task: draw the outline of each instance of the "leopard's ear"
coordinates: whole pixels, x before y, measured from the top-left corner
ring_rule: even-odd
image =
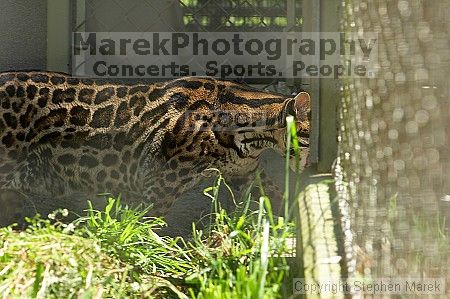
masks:
[[[286,118],[289,114],[294,117],[297,123],[308,122],[310,118],[311,105],[310,104],[310,97],[309,93],[302,91],[293,98],[288,98],[284,105],[283,111],[280,115],[280,121],[281,127],[286,127]]]
[[[304,121],[309,119],[311,110],[311,102],[309,93],[303,91],[301,92],[295,96],[294,101],[294,110],[295,114],[294,117],[295,117],[296,121]]]

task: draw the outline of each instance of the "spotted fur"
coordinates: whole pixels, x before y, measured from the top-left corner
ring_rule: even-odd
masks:
[[[232,82],[205,77],[188,77],[151,85],[134,85],[118,84],[101,80],[71,77],[67,75],[47,72],[12,72],[0,74],[0,190],[15,190],[23,194],[33,194],[52,199],[77,193],[95,194],[104,192],[130,194],[130,199],[154,204],[154,214],[165,214],[176,198],[200,181],[205,170],[212,167],[220,169],[225,176],[233,178],[248,178],[258,166],[258,157],[264,149],[273,148],[285,152],[285,117],[288,113],[296,116],[300,142],[306,158],[309,133],[309,95],[302,93],[294,99],[277,94],[265,92]],[[224,115],[234,117],[238,114],[244,115],[244,125],[233,123],[223,125]]]

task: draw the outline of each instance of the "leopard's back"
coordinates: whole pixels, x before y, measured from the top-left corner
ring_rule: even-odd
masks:
[[[145,175],[140,167],[142,163],[147,162],[145,172],[151,172],[165,163],[161,155],[161,144],[166,133],[172,130],[181,114],[199,98],[208,99],[215,88],[214,80],[207,79],[206,89],[198,91],[198,81],[180,80],[157,84],[119,84],[102,80],[76,78],[63,74],[44,72],[13,72],[0,74],[0,182],[16,185],[30,185],[38,194],[54,188],[59,193],[79,188],[83,185],[88,186],[93,192],[125,189],[130,186],[134,189],[140,189],[139,176]],[[16,169],[24,163],[42,171],[24,172]]]
[[[74,78],[63,74],[39,72],[25,73],[0,73],[0,105],[2,113],[0,120],[0,128],[1,144],[4,148],[19,147],[25,149],[49,142],[56,143],[63,147],[68,144],[63,140],[70,140],[72,136],[79,134],[92,136],[104,133],[109,133],[125,131],[138,122],[140,114],[146,104],[144,93],[150,90],[151,86],[140,85],[132,87],[124,85],[103,82],[99,83],[90,79]]]

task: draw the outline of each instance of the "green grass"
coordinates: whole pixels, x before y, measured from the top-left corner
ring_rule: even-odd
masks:
[[[262,196],[257,201],[259,209],[251,210],[252,198],[250,187],[233,213],[229,213],[220,207],[219,190],[228,187],[220,172],[213,187],[205,189],[204,194],[213,201],[210,225],[204,230],[198,230],[194,223],[191,240],[159,236],[158,231],[167,224],[160,218],[146,217],[149,208],[132,209],[122,204],[120,199],[109,198],[103,211],[95,210],[88,202],[87,215],[69,223],[63,223],[68,210],[59,210],[49,215],[47,220],[38,216],[27,220],[29,226],[23,231],[14,230],[13,226],[0,229],[0,295],[9,298],[134,298],[281,298],[289,296],[289,267],[285,257],[292,249],[288,247],[287,239],[294,236],[294,226],[290,218],[290,212],[287,206],[283,217],[273,216],[269,198]],[[292,122],[288,122],[288,137],[295,136],[295,128],[291,132]],[[284,199],[289,197],[287,184]],[[261,182],[254,182],[262,189]]]
[[[187,277],[186,281],[194,285],[190,292],[192,298],[282,298],[282,284],[288,272],[289,268],[283,255],[291,251],[287,243],[287,238],[293,236],[293,228],[292,223],[285,223],[282,217],[275,219],[271,213],[265,212],[270,210],[270,201],[265,197],[259,198],[259,208],[256,212],[249,209],[250,195],[248,191],[248,198],[238,206],[236,212],[229,215],[225,210],[221,209],[218,200],[218,188],[211,188],[209,195],[215,204],[214,219],[206,231],[199,231],[194,228],[193,242],[190,243],[191,253],[200,270]],[[223,184],[223,178],[219,175],[216,186]]]
[[[157,237],[151,230],[161,223],[160,219],[143,219],[141,213],[120,205],[120,200],[110,199],[104,212],[99,212],[89,209],[89,215],[74,222],[66,224],[54,219],[66,212],[63,210],[49,215],[52,220],[39,218],[27,219],[29,226],[25,231],[15,231],[10,227],[0,229],[0,295],[9,298],[88,298],[111,297],[115,298],[160,295],[180,292],[167,280],[162,278],[164,273],[169,269],[174,276],[182,271],[186,264],[181,257],[183,254],[180,248],[165,239]],[[111,233],[111,237],[105,238],[108,228]],[[149,250],[143,249],[147,245]],[[169,256],[173,256],[169,263]]]
[[[204,231],[194,229],[192,240],[187,242],[180,238],[160,237],[156,232],[165,224],[161,218],[144,218],[144,212],[132,209],[120,204],[120,199],[109,198],[106,208],[101,212],[88,208],[88,215],[68,224],[61,222],[63,211],[58,211],[45,220],[38,216],[28,220],[29,226],[25,231],[16,231],[11,227],[0,229],[0,294],[7,297],[70,298],[127,297],[186,298],[282,298],[281,287],[289,269],[285,260],[280,256],[289,250],[284,238],[292,235],[292,227],[280,219],[268,220],[274,217],[266,213],[263,206],[269,202],[261,197],[260,210],[252,212],[248,208],[249,200],[239,206],[237,212],[230,214],[219,208],[214,212],[212,224]],[[212,196],[216,199],[218,188],[214,187]],[[217,185],[224,179],[219,176]]]

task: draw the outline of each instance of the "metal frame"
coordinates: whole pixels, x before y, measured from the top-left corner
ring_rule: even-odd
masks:
[[[318,162],[318,172],[332,172],[332,166],[337,156],[337,107],[341,96],[339,79],[327,78],[321,78],[319,81],[319,100],[320,104],[316,117],[321,119],[317,120],[319,123],[319,144],[318,151],[319,155]],[[339,31],[340,25],[340,19],[339,19],[342,0],[320,0],[320,5],[317,10],[319,14],[317,22],[321,23],[319,32],[334,32]],[[339,54],[336,54],[336,61],[340,60]],[[318,0],[309,0],[313,2],[319,2]]]
[[[316,165],[319,161],[319,140],[320,124],[319,120],[320,108],[320,80],[310,78],[302,79],[302,83],[306,85],[311,95],[312,107],[311,123],[312,131],[310,137],[310,162]],[[321,1],[317,0],[303,0],[303,9],[304,15],[308,15],[309,17],[304,19],[303,28],[303,32],[320,32],[321,27],[320,24],[320,15]],[[316,64],[319,64],[319,59],[317,56],[314,61],[310,61]]]
[[[316,164],[318,172],[330,172],[332,164],[337,155],[337,126],[336,109],[340,95],[339,86],[336,79],[324,78],[309,78],[302,80],[302,84],[308,85],[308,90],[311,94],[312,102],[312,118],[311,122],[312,130],[310,138],[310,159],[311,163]],[[303,32],[316,32],[320,34],[322,32],[336,32],[339,27],[339,16],[340,0],[303,0],[302,5],[304,15],[309,16],[304,21]],[[321,64],[318,56],[311,62],[317,65]]]

